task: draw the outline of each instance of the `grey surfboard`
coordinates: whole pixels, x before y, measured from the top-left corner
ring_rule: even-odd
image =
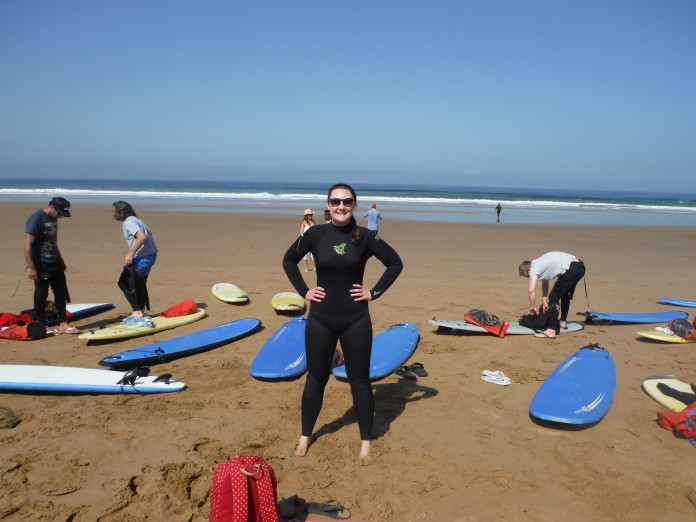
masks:
[[[465,321],[449,320],[439,320],[435,318],[428,320],[430,324],[439,328],[464,331],[468,332],[490,334],[488,331],[481,327],[469,323]],[[537,332],[532,329],[522,326],[517,322],[511,322],[505,335],[532,335]],[[578,322],[568,322],[568,329],[561,329],[560,333],[583,331],[584,325]]]

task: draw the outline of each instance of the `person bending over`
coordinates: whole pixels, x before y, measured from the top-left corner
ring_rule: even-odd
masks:
[[[546,329],[535,334],[536,337],[547,338],[555,338],[561,328],[567,328],[567,317],[576,286],[585,274],[585,267],[582,261],[572,254],[556,251],[551,251],[532,261],[523,261],[519,266],[519,275],[530,279],[528,289],[529,307],[529,313],[534,315],[538,313],[536,306],[536,282],[541,279],[542,297],[542,312],[549,312],[549,323]],[[550,293],[549,292],[549,281],[557,279]]]

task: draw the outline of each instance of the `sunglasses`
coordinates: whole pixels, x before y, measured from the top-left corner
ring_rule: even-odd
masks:
[[[336,208],[340,206],[341,202],[346,207],[352,207],[354,204],[355,200],[352,198],[332,198],[328,200],[328,201],[331,206]]]

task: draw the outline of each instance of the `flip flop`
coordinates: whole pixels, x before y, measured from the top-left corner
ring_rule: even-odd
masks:
[[[308,514],[316,514],[339,520],[348,520],[350,517],[350,511],[335,500],[330,500],[320,503],[307,502],[307,508]]]
[[[538,332],[533,335],[538,338],[553,339],[555,339],[555,337],[552,337],[546,334],[542,331]]]
[[[499,385],[506,386],[511,384],[511,380],[501,372],[490,372],[496,374],[486,375],[482,375],[481,379],[488,382]]]
[[[394,373],[400,377],[401,377],[408,380],[416,380],[417,378],[415,374],[406,366],[402,366],[394,371]]]
[[[80,334],[82,333],[81,330],[80,330],[73,326],[69,326],[64,330],[60,331],[61,334]]]
[[[61,333],[59,329],[47,329],[46,331],[46,335],[49,336],[57,336]]]
[[[425,369],[423,364],[418,362],[415,362],[408,366],[408,369],[419,377],[424,377],[428,376],[428,372]]]

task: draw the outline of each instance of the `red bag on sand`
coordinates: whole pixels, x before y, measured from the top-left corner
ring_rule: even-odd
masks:
[[[279,522],[277,507],[277,482],[273,469],[267,464],[263,458],[256,456],[240,456],[231,460],[220,463],[214,471],[213,482],[210,497],[210,522]]]
[[[189,315],[197,312],[198,308],[196,302],[190,299],[188,299],[161,312],[160,315],[164,317],[176,317],[180,316]]]
[[[692,444],[696,445],[696,401],[680,412],[657,412],[658,422],[663,428],[675,432],[684,437],[689,439]]]
[[[694,324],[688,322],[686,319],[679,318],[673,320],[669,322],[668,327],[673,333],[680,337],[684,339],[696,339],[696,317],[694,320]]]
[[[9,313],[0,313],[0,327],[14,325],[19,323],[26,324],[32,322],[32,318],[29,314],[23,313],[18,315]]]
[[[46,331],[45,327],[42,323],[35,321],[31,321],[26,324],[23,322],[18,322],[0,330],[0,338],[23,341],[35,340],[40,339],[46,336]]]
[[[478,326],[499,337],[504,338],[509,327],[509,321],[504,321],[498,325],[489,325],[481,323],[474,318],[471,314],[465,312],[464,320],[469,323]]]

